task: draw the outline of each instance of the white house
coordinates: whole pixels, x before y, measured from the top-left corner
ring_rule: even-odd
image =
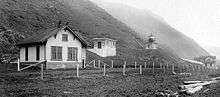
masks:
[[[24,64],[32,63],[36,63],[42,61],[42,60],[46,60],[46,69],[68,68],[75,68],[78,63],[81,67],[83,63],[84,64],[85,64],[86,58],[86,48],[88,47],[88,43],[82,38],[77,30],[73,30],[71,29],[67,26],[63,26],[61,27],[56,27],[40,31],[41,34],[34,36],[30,37],[19,42],[17,45],[20,49],[20,62]]]
[[[116,40],[115,40],[108,38],[96,38],[92,39],[92,40],[94,47],[91,49],[87,49],[90,51],[97,54],[98,55],[102,57],[112,56],[116,56]]]

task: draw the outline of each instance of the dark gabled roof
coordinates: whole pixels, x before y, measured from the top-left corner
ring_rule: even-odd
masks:
[[[38,44],[43,44],[47,42],[47,39],[56,34],[61,30],[63,29],[67,30],[71,33],[76,37],[78,38],[81,43],[82,43],[84,47],[88,47],[89,45],[89,43],[77,32],[79,31],[74,29],[73,31],[70,27],[66,26],[62,26],[64,27],[61,27],[57,28],[59,27],[50,28],[43,30],[41,30],[37,33],[41,33],[36,36],[34,36],[27,38],[26,38],[22,40],[17,43],[17,46],[31,45]]]

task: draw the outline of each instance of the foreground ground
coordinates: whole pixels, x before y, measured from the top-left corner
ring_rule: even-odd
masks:
[[[122,74],[122,68],[115,68],[113,69],[107,69],[107,76],[103,76],[102,70],[80,70],[80,78],[76,77],[76,70],[48,70],[45,72],[44,81],[40,80],[40,74],[38,70],[31,70],[19,72],[0,72],[0,97],[79,97],[77,96],[86,97],[154,97],[157,91],[170,90],[174,92],[178,91],[178,85],[182,84],[183,81],[188,80],[209,80],[209,77],[214,77],[219,75],[206,76],[208,75],[201,73],[194,73],[190,76],[182,75],[173,75],[169,73],[165,73],[159,72],[162,70],[156,70],[154,74],[148,69],[144,69],[142,75],[138,74],[139,70],[131,69],[127,70],[125,77]],[[182,95],[180,96],[205,97],[220,97],[220,83],[216,83],[206,87],[202,90],[193,95]]]

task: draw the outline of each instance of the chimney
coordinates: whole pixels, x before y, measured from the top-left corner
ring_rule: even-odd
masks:
[[[61,27],[61,23],[63,22],[59,21],[57,27],[60,28]]]

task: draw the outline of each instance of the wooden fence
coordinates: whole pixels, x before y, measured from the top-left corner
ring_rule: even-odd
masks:
[[[208,73],[213,70],[200,65],[180,64],[173,64],[163,63],[155,64],[155,62],[137,62],[135,61],[132,65],[130,62],[130,64],[126,61],[123,61],[121,65],[122,66],[122,70],[121,71],[122,75],[133,74],[131,73],[134,73],[129,71],[133,70],[138,74],[144,74],[144,72],[149,71],[154,74],[158,74],[158,72],[155,72],[159,70],[161,74],[162,73],[165,74],[170,73],[174,74],[183,73],[203,72]],[[103,76],[109,75],[106,73],[110,73],[109,74],[112,72],[108,72],[108,70],[113,69],[116,67],[117,67],[114,61],[115,60],[110,60],[109,64],[101,60],[93,60],[89,62],[89,63],[82,67],[88,68],[86,67],[89,67],[99,69],[103,71]],[[33,64],[23,68],[20,68],[20,60],[18,59],[17,67],[18,71],[22,71],[29,68],[33,66],[41,65],[41,78],[43,81],[44,77],[44,65],[46,61],[42,61],[35,64]],[[79,64],[77,64],[76,73],[76,77],[80,77],[80,68]],[[129,68],[128,63],[130,66]]]

